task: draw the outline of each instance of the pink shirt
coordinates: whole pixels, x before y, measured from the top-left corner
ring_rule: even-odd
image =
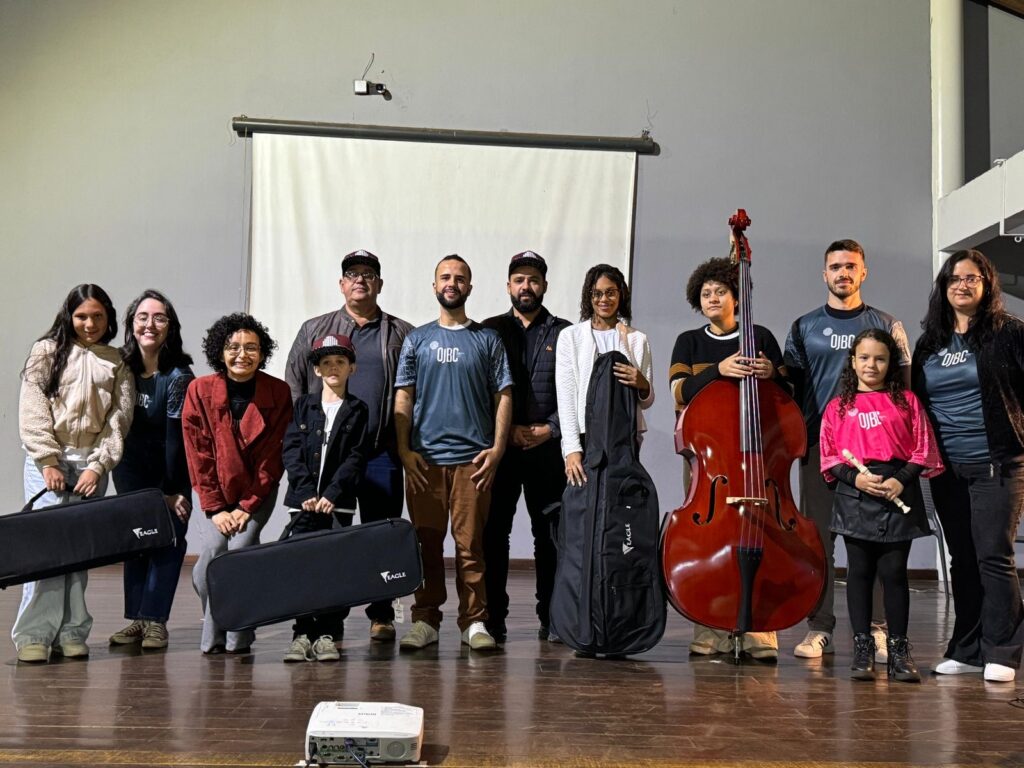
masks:
[[[829,402],[823,415],[820,436],[821,470],[827,481],[834,479],[829,471],[833,467],[847,462],[842,455],[843,448],[851,451],[862,463],[900,461],[917,464],[926,467],[922,477],[933,477],[944,469],[930,424],[918,400],[912,392],[906,391],[904,395],[909,406],[907,411],[895,406],[887,392],[859,392],[844,417],[840,416],[838,396]]]

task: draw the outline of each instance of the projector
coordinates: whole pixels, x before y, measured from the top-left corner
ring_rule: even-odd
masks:
[[[366,763],[383,763],[414,762],[419,760],[423,738],[423,712],[421,708],[396,703],[323,701],[319,703],[312,712],[307,728],[306,739],[306,764],[333,765],[358,765],[357,756]]]

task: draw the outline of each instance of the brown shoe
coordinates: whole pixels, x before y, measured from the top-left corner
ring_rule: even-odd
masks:
[[[372,641],[387,642],[393,642],[396,637],[396,631],[392,622],[379,622],[375,621],[371,623],[370,633],[370,637]]]

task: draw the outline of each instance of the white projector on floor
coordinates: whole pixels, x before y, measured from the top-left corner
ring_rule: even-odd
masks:
[[[419,761],[423,737],[423,709],[396,703],[323,701],[316,706],[308,723],[306,737],[306,763],[349,765],[358,765],[357,756],[367,763],[413,762]]]

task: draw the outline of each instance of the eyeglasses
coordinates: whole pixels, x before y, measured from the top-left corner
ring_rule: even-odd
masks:
[[[968,288],[972,289],[982,284],[985,279],[983,275],[972,275],[960,276],[953,275],[949,279],[947,288],[955,288],[960,285],[964,285]]]
[[[158,328],[165,328],[169,323],[169,317],[163,314],[154,314],[151,316],[146,313],[136,313],[133,319],[135,325],[145,327],[151,320],[154,326]]]
[[[376,279],[378,276],[375,272],[369,271],[362,271],[348,270],[343,273],[343,277],[351,281],[355,281],[362,280],[368,283]]]
[[[598,290],[592,290],[590,295],[593,301],[599,301],[603,298],[613,300],[619,297],[620,291],[616,288],[610,288],[604,291]]]
[[[260,346],[257,344],[248,344],[242,345],[235,343],[226,345],[225,344],[224,351],[232,355],[238,355],[243,352],[250,355],[258,355],[260,352]]]

